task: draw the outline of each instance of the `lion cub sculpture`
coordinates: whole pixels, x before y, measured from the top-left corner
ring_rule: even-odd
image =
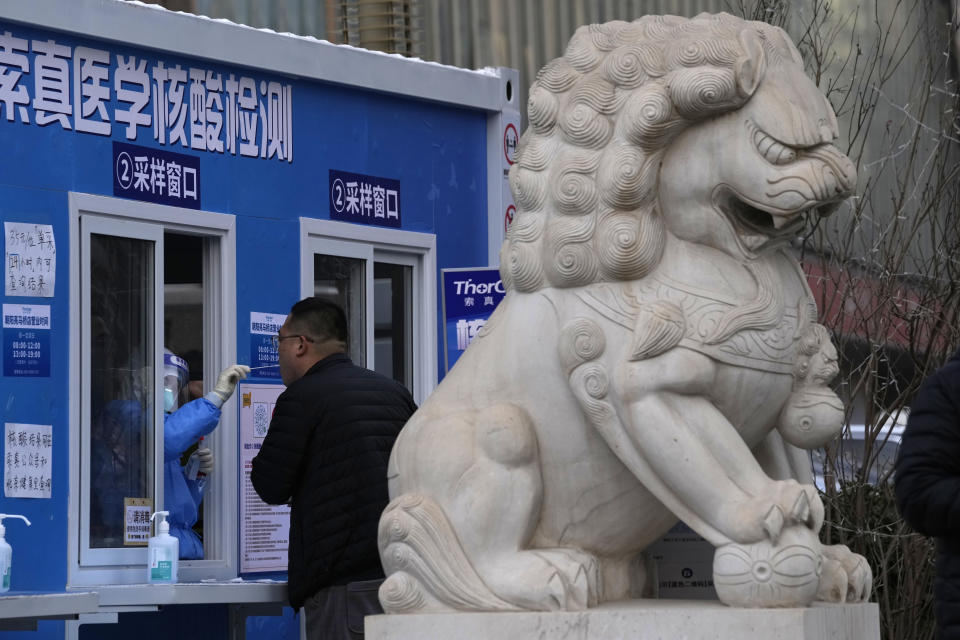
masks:
[[[518,211],[499,255],[507,295],[452,371],[401,432],[389,463],[390,503],[380,521],[379,546],[386,574],[379,596],[386,612],[470,610],[576,610],[649,593],[641,553],[680,518],[716,547],[713,578],[721,601],[734,606],[806,606],[814,600],[861,601],[869,597],[872,573],[863,558],[840,546],[824,546],[817,539],[825,511],[811,480],[806,452],[840,433],[843,406],[827,385],[836,373],[836,353],[823,327],[815,324],[816,308],[802,271],[786,246],[810,217],[827,215],[855,189],[856,167],[834,146],[838,126],[830,104],[804,73],[800,55],[782,29],[729,16],[704,14],[691,19],[655,16],[578,28],[563,56],[543,67],[529,93],[527,128],[509,179]]]

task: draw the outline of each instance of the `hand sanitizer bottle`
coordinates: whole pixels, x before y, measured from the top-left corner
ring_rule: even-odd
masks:
[[[163,583],[172,584],[178,582],[178,568],[179,540],[169,534],[169,524],[166,520],[169,511],[157,511],[151,515],[151,522],[158,514],[161,518],[157,525],[158,534],[148,540],[147,578],[149,583]]]
[[[12,552],[12,547],[5,539],[5,528],[2,523],[4,518],[21,518],[28,526],[31,524],[27,518],[21,515],[11,514],[0,514],[0,592],[7,592],[10,587]]]

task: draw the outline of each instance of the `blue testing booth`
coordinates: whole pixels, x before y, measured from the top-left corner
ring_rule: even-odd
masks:
[[[6,539],[13,547],[10,591],[0,594],[0,634],[5,638],[299,638],[300,621],[285,605],[285,514],[266,511],[244,481],[246,465],[269,421],[269,402],[281,389],[272,337],[293,302],[311,294],[337,300],[348,312],[353,360],[402,381],[422,403],[444,370],[440,270],[496,265],[499,247],[513,210],[506,175],[515,151],[519,124],[515,70],[465,70],[114,0],[0,0],[0,220],[4,236],[2,379],[0,386],[4,466],[0,513],[25,515],[32,524],[6,519]],[[215,459],[195,529],[202,542],[202,558],[180,561],[177,585],[146,584],[148,517],[163,504],[163,349],[181,356],[189,366],[189,395],[210,391],[220,369],[236,361],[257,368],[223,409],[220,425],[205,441]]]

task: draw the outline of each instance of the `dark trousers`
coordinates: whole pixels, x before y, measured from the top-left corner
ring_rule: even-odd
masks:
[[[322,589],[304,603],[307,636],[308,640],[362,640],[364,636],[364,616],[383,614],[378,598],[378,590],[384,579],[377,579],[332,586]]]

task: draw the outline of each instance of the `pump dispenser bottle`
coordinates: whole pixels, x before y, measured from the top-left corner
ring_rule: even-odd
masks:
[[[31,523],[27,518],[21,515],[13,514],[0,514],[0,592],[6,592],[10,589],[12,553],[12,547],[5,539],[5,528],[2,523],[4,518],[20,518],[29,526]]]
[[[166,520],[169,511],[157,511],[151,515],[151,522],[159,515],[161,519],[157,524],[157,535],[148,539],[148,549],[147,578],[149,583],[159,583],[170,584],[178,582],[178,568],[179,540],[169,534],[169,524]]]

